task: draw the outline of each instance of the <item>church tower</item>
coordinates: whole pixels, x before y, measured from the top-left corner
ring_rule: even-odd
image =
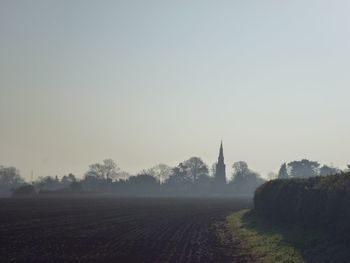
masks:
[[[219,154],[218,161],[216,165],[215,182],[216,180],[217,185],[226,185],[226,172],[224,160],[223,148],[222,141],[221,142]]]

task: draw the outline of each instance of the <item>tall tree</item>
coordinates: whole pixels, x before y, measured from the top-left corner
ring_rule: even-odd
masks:
[[[207,177],[209,176],[209,172],[208,167],[203,161],[201,158],[197,157],[191,157],[191,158],[183,162],[183,163],[188,169],[188,175],[194,182],[198,180],[198,178],[203,177]]]
[[[112,159],[106,159],[103,161],[103,165],[105,172],[105,177],[107,181],[114,179],[116,179],[118,177],[118,173],[120,170],[120,169]]]
[[[69,186],[71,183],[76,182],[77,182],[77,180],[74,174],[70,173],[68,175],[64,175],[61,180],[61,182],[63,185],[64,186]]]
[[[320,165],[319,163],[315,161],[311,161],[306,159],[304,159],[300,161],[295,161],[291,162],[288,164],[291,168],[291,177],[297,177],[306,178],[316,176],[318,175],[318,169]]]
[[[323,176],[332,175],[339,173],[340,170],[339,169],[335,167],[331,167],[326,165],[323,165],[319,170],[319,175]]]
[[[160,185],[158,181],[154,176],[147,174],[137,174],[139,175],[129,177],[128,181],[127,182],[129,193],[131,193],[135,195],[154,195],[158,193],[160,189],[159,186]]]
[[[214,177],[216,174],[216,170],[217,162],[216,162],[212,164],[210,171],[210,176]]]
[[[245,195],[252,195],[257,187],[263,183],[264,181],[259,174],[249,169],[247,163],[243,161],[238,161],[240,162],[237,162],[232,165],[233,169],[232,179],[229,184],[229,186],[236,194]]]
[[[61,188],[61,186],[57,176],[55,177],[50,176],[46,176],[44,177],[40,177],[38,181],[36,183],[36,187],[42,190],[56,190],[60,188]]]
[[[89,166],[89,170],[86,172],[85,176],[88,177],[94,177],[98,179],[105,180],[108,182],[118,177],[120,170],[120,169],[112,159],[106,159],[101,163],[96,163]]]
[[[7,187],[13,187],[18,185],[24,183],[24,181],[21,177],[19,171],[14,167],[9,167],[1,166],[0,164],[0,186]]]
[[[172,169],[172,172],[168,179],[165,182],[166,185],[172,187],[176,187],[188,185],[191,183],[191,179],[188,175],[188,167],[186,166],[182,163],[180,163],[180,164]]]
[[[172,168],[169,166],[165,164],[158,164],[151,168],[146,170],[142,171],[142,173],[151,175],[156,178],[157,178],[160,183],[162,183],[166,180],[168,179],[172,172]]]
[[[279,172],[278,173],[278,178],[281,179],[285,179],[289,178],[289,176],[287,168],[287,164],[285,163],[283,163],[280,168]]]
[[[233,169],[232,180],[233,181],[237,183],[238,181],[239,183],[245,180],[245,178],[249,173],[251,171],[249,171],[247,163],[243,161],[237,161],[239,162],[235,162],[232,166]]]

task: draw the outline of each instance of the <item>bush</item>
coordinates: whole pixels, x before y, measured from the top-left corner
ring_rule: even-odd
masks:
[[[25,184],[13,190],[13,193],[12,193],[14,197],[15,197],[33,196],[37,194],[36,193],[34,186],[27,184]]]
[[[257,214],[270,220],[285,223],[306,227],[319,228],[328,228],[339,231],[350,231],[350,173],[342,173],[340,174],[323,177],[321,176],[304,179],[279,179],[268,182],[259,187],[255,192],[254,199],[254,203]]]
[[[73,181],[75,182],[71,182],[69,186],[69,189],[73,192],[81,192],[83,191],[82,184],[79,182]]]

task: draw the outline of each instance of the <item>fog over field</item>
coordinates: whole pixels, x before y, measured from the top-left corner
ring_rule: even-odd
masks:
[[[44,262],[217,263],[350,263],[350,124],[348,116],[350,109],[350,2],[344,0],[244,1],[232,0],[210,1],[118,0],[59,0],[0,0],[0,262]]]

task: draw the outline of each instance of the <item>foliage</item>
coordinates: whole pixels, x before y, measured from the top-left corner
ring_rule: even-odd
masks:
[[[182,163],[180,163],[180,164],[172,169],[172,173],[170,177],[166,180],[164,186],[167,190],[168,191],[177,192],[181,193],[189,191],[189,189],[191,186],[192,182],[191,178],[188,174],[188,167],[186,166]]]
[[[234,171],[232,175],[232,180],[230,181],[228,186],[230,190],[240,195],[253,195],[254,192],[257,187],[264,183],[264,181],[259,174],[249,169],[248,165],[246,162],[240,161],[235,163],[234,163],[232,167],[233,167]]]
[[[63,188],[62,187],[59,180],[57,176],[54,177],[48,176],[44,177],[41,177],[36,183],[35,181],[35,185],[38,189],[43,190],[57,190],[61,188]]]
[[[183,162],[183,165],[187,167],[188,171],[187,170],[188,175],[191,179],[194,182],[198,180],[199,178],[204,177],[208,177],[209,175],[209,171],[208,166],[204,163],[202,159],[198,157],[191,157],[191,158]]]
[[[24,181],[19,172],[15,167],[7,167],[0,165],[0,196],[10,196],[13,189],[17,188],[23,184],[24,184]]]
[[[306,159],[304,159],[300,161],[295,161],[291,162],[288,164],[291,170],[291,177],[300,177],[305,178],[315,176],[319,175],[318,174],[318,169],[320,165],[319,163],[315,161],[311,161]]]
[[[283,179],[285,179],[289,177],[287,169],[287,164],[285,163],[283,163],[278,173],[278,178]]]
[[[159,164],[136,175],[131,175],[120,170],[112,159],[106,159],[101,163],[97,163],[90,165],[83,178],[79,180],[71,173],[60,178],[57,176],[49,176],[41,177],[32,183],[35,189],[39,194],[61,195],[74,193],[85,194],[89,193],[100,194],[108,193],[123,196],[233,196],[237,195],[242,196],[252,196],[256,187],[260,185],[263,181],[258,174],[250,170],[245,162],[241,162],[234,164],[236,171],[234,175],[234,180],[228,184],[217,185],[215,181],[214,176],[210,176],[207,164],[200,157],[192,157],[173,167],[163,164]],[[12,181],[21,181],[19,174],[15,168],[11,168],[12,174]],[[10,187],[5,195],[11,195]],[[18,185],[11,184],[13,187]]]
[[[132,176],[126,181],[126,185],[125,189],[127,189],[127,193],[131,195],[142,195],[146,196],[150,195],[154,195],[158,194],[160,185],[156,178],[151,175],[147,174],[140,174],[136,176]]]
[[[67,176],[65,175],[62,177],[61,182],[64,186],[68,186],[75,182],[77,182],[77,180],[75,176],[76,175],[74,175],[71,173],[70,172]]]
[[[248,254],[252,257],[252,261],[258,263],[283,263],[287,262],[300,263],[304,263],[304,261],[301,254],[293,248],[290,244],[286,243],[282,234],[276,231],[266,231],[267,228],[256,223],[253,218],[249,217],[249,210],[242,210],[242,211],[234,213],[227,217],[228,231],[236,241],[239,241],[239,248],[242,254]]]
[[[280,179],[293,178],[306,178],[321,175],[321,176],[330,175],[336,174],[340,172],[340,169],[333,167],[325,165],[321,166],[318,162],[305,159],[303,159],[299,161],[293,161],[289,163],[286,163],[282,164],[278,173],[278,178]]]
[[[319,170],[319,175],[323,176],[332,175],[339,173],[340,171],[339,169],[335,167],[331,167],[326,165],[323,165]]]
[[[69,186],[69,189],[73,192],[82,192],[82,190],[83,192],[82,185],[80,182],[72,181]]]
[[[178,195],[207,195],[214,194],[213,189],[214,182],[213,177],[209,176],[209,171],[208,166],[204,163],[202,159],[198,157],[192,157],[190,158],[180,163],[180,164],[173,168],[171,173],[169,177],[162,186],[164,190],[163,194]],[[222,193],[224,194],[226,189],[222,189]]]
[[[228,231],[237,242],[242,254],[251,254],[253,262],[262,263],[275,263],[286,262],[295,263],[304,262],[313,263],[349,262],[350,252],[348,248],[348,240],[340,238],[332,233],[328,233],[321,230],[309,229],[282,224],[275,223],[260,217],[254,211],[248,210],[244,210],[239,212],[234,213],[227,217],[228,227]]]
[[[87,172],[85,176],[88,177],[93,177],[104,180],[108,181],[110,180],[117,179],[120,169],[112,159],[106,159],[101,163],[96,163],[89,166],[89,170]]]
[[[36,192],[34,186],[27,184],[25,184],[13,190],[12,196],[13,195],[15,197],[27,196],[31,196],[36,195]]]
[[[1,166],[0,164],[0,186],[5,186],[12,187],[17,186],[24,183],[24,181],[21,177],[18,170],[14,167],[9,167]]]
[[[148,174],[156,178],[161,183],[163,183],[168,179],[172,172],[172,168],[169,166],[165,164],[158,164],[149,169],[144,170],[140,173],[147,174]]]
[[[256,190],[254,198],[255,210],[259,215],[274,221],[310,228],[326,228],[332,231],[337,231],[339,234],[350,230],[350,173],[341,173],[336,175],[312,177],[307,179],[294,178],[292,179],[280,179],[271,181],[264,184]]]

